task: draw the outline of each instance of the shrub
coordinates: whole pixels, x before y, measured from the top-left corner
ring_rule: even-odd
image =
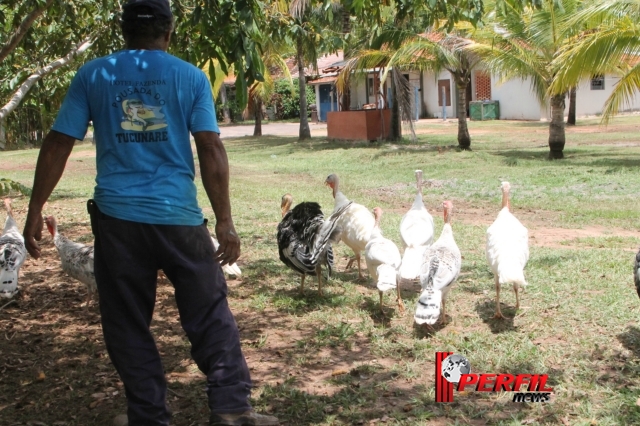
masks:
[[[299,94],[298,81],[294,79],[292,88],[285,78],[276,81],[273,95],[272,95],[268,105],[274,108],[276,119],[285,119],[298,118],[300,113],[299,110]],[[315,104],[315,92],[312,86],[306,85],[307,105]]]

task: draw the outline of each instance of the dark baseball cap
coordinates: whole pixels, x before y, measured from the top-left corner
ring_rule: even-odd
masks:
[[[127,0],[123,5],[123,12],[122,19],[126,21],[142,19],[172,19],[172,14],[168,0]],[[150,9],[151,13],[139,9],[143,6]]]

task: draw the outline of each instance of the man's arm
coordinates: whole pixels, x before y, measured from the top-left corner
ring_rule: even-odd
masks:
[[[200,166],[202,181],[216,217],[216,235],[220,245],[214,256],[222,265],[235,263],[240,254],[240,240],[235,231],[231,213],[229,190],[229,166],[226,151],[218,134],[214,132],[205,131],[194,134]]]
[[[40,256],[40,248],[37,242],[41,240],[43,223],[42,214],[42,209],[62,175],[68,158],[75,143],[75,138],[52,130],[48,133],[43,142],[37,162],[32,192],[29,204],[29,208],[23,234],[25,239],[26,248],[31,256],[37,260]]]

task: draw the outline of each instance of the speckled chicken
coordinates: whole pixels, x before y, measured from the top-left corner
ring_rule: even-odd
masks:
[[[524,269],[529,259],[528,231],[510,211],[510,182],[502,182],[501,186],[502,192],[502,208],[493,224],[487,229],[486,250],[487,260],[494,274],[496,293],[496,311],[494,318],[505,319],[501,312],[499,299],[501,285],[512,284],[516,298],[516,310],[519,309],[520,300],[518,291],[527,285],[524,274]]]
[[[434,244],[427,248],[424,254],[420,271],[420,280],[422,291],[418,300],[414,317],[415,323],[431,325],[439,321],[443,323],[446,322],[446,298],[461,270],[461,253],[455,241],[451,224],[451,219],[453,207],[451,201],[445,201],[443,205],[444,213],[444,225],[440,236]]]
[[[339,190],[339,180],[337,175],[331,173],[325,181],[325,184],[332,188],[333,194],[335,201],[334,211],[350,202],[351,204],[347,211],[342,215],[338,221],[338,225],[342,230],[341,240],[354,251],[355,257],[350,260],[347,265],[347,270],[356,260],[358,267],[358,271],[359,279],[363,279],[361,263],[361,254],[364,250],[371,237],[371,233],[374,227],[375,221],[373,214],[364,206],[351,201]]]
[[[300,292],[304,292],[304,283],[306,275],[316,275],[318,280],[318,291],[322,295],[321,265],[326,265],[329,278],[333,267],[333,254],[331,244],[340,241],[341,228],[337,224],[337,219],[349,208],[350,202],[332,213],[326,221],[319,204],[314,202],[303,202],[290,209],[294,198],[289,194],[285,194],[281,200],[281,207],[282,219],[278,226],[277,239],[280,260],[290,268],[302,275]]]
[[[365,260],[371,277],[376,284],[379,292],[380,300],[380,308],[383,313],[382,308],[383,292],[396,288],[398,308],[400,312],[404,312],[404,305],[402,301],[398,283],[398,270],[401,264],[401,258],[399,250],[395,243],[383,236],[380,227],[380,222],[382,215],[382,208],[376,207],[373,212],[375,218],[374,227],[371,233],[371,237],[365,248]]]
[[[90,301],[93,296],[97,294],[97,286],[94,273],[94,247],[71,241],[67,238],[58,232],[56,219],[52,216],[47,216],[45,220],[46,227],[53,237],[53,241],[60,257],[63,271],[71,277],[85,284],[87,288],[87,293],[86,306],[88,307]]]
[[[7,211],[7,216],[2,236],[0,238],[0,297],[5,298],[11,298],[19,291],[18,282],[20,268],[26,259],[27,251],[25,245],[24,238],[20,232],[13,216],[11,208],[11,199],[5,197],[4,204]]]

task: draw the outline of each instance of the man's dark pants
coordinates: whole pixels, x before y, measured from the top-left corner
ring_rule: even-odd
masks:
[[[213,245],[205,224],[196,226],[152,225],[116,219],[101,213],[91,199],[88,204],[95,240],[95,274],[99,293],[103,332],[108,353],[124,384],[128,403],[129,425],[169,425],[170,414],[166,405],[166,381],[158,350],[149,329],[155,303],[157,272],[161,268],[173,285],[181,323],[192,345],[191,353],[200,370],[207,376],[207,391],[211,412],[224,413],[241,412],[251,408],[248,401],[251,385],[249,373],[240,345],[238,329],[227,303],[227,287],[220,265],[213,260]]]

